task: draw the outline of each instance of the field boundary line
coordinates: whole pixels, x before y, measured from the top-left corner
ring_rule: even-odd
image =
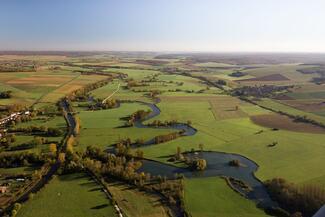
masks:
[[[215,113],[213,107],[213,103],[212,105],[211,100],[209,100],[210,108],[211,106],[210,110],[212,113],[214,117],[215,121],[219,121],[218,120]]]
[[[61,84],[53,90],[48,92],[44,94],[38,99],[35,101],[33,105],[37,104],[38,103],[42,103],[41,100],[46,96],[54,92],[60,88],[79,78],[82,75],[80,74],[76,76],[66,82],[62,84]],[[42,102],[45,103],[50,103],[48,102]]]

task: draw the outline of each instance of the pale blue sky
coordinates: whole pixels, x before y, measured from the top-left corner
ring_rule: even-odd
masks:
[[[214,51],[218,52],[229,51],[284,51],[325,52],[325,0],[320,0],[0,0],[0,50],[128,50],[151,51]]]

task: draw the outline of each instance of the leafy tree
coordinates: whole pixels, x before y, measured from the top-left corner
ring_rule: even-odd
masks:
[[[201,151],[203,151],[204,146],[201,142],[199,145],[200,152]]]
[[[49,146],[50,152],[54,155],[56,155],[57,151],[57,145],[55,143],[51,143]]]
[[[65,153],[60,153],[58,159],[60,163],[64,163],[65,161]]]
[[[193,167],[197,170],[204,170],[206,168],[207,164],[205,159],[197,159],[193,161]]]

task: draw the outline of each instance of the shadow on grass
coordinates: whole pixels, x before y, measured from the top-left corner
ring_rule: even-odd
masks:
[[[71,181],[81,179],[85,179],[90,177],[87,174],[83,173],[72,173],[74,174],[70,174],[62,175],[58,176],[61,181]]]
[[[90,189],[89,192],[100,191],[102,191],[102,188],[101,187],[97,187],[97,188]]]
[[[95,206],[90,209],[96,210],[105,208],[109,206],[108,204],[104,204],[96,206]]]
[[[169,158],[175,156],[173,155],[166,155],[162,156],[157,157],[159,158]]]

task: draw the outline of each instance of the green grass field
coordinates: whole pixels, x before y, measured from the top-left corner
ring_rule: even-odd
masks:
[[[177,147],[181,147],[184,151],[193,148],[198,149],[198,144],[203,143],[205,150],[223,151],[225,152],[242,154],[259,164],[260,168],[257,172],[257,176],[263,180],[270,179],[274,177],[282,177],[287,179],[296,183],[311,183],[325,181],[325,172],[319,170],[319,165],[325,163],[324,154],[324,145],[320,141],[325,140],[325,135],[320,134],[300,133],[284,130],[274,131],[255,124],[247,117],[242,118],[219,120],[215,120],[210,108],[210,104],[206,102],[179,102],[167,103],[161,102],[159,105],[162,111],[161,116],[156,117],[156,119],[163,120],[168,120],[175,119],[181,122],[192,121],[192,125],[199,131],[194,136],[188,137],[183,137],[160,145],[143,148],[145,156],[160,161],[167,162],[168,158],[161,158],[161,156],[167,156],[176,153]],[[253,114],[268,112],[258,107],[245,105],[244,111]],[[268,148],[267,145],[275,141],[280,144],[273,148]],[[263,133],[257,134],[262,129]]]
[[[169,216],[166,209],[162,204],[159,197],[155,195],[142,192],[136,189],[131,186],[118,182],[113,181],[109,183],[109,189],[112,194],[122,210],[125,210],[127,216],[134,217],[167,217]]]
[[[43,126],[55,128],[66,128],[66,123],[65,119],[61,116],[55,116],[53,117],[41,116],[42,115],[34,117],[31,121],[26,122],[22,122],[16,125],[17,128],[21,127],[23,128],[31,126]]]
[[[79,138],[79,144],[77,148],[85,148],[89,145],[96,145],[102,148],[106,148],[108,146],[116,143],[120,140],[130,138],[133,142],[137,139],[142,139],[145,141],[150,139],[157,135],[167,134],[174,131],[167,129],[142,129],[133,127],[123,128],[125,121],[119,119],[129,115],[138,110],[148,110],[150,107],[136,103],[123,103],[120,108],[106,110],[92,111],[83,111],[78,115],[81,121],[81,126],[82,126]]]
[[[63,217],[113,217],[117,216],[111,202],[106,197],[100,186],[95,183],[94,181],[84,174],[72,174],[70,175],[65,175],[56,177],[44,188],[25,204],[22,207],[17,216],[20,217]]]
[[[285,130],[274,130],[256,124],[251,120],[252,116],[273,113],[261,106],[293,115],[305,116],[325,124],[325,114],[320,104],[315,110],[304,111],[294,107],[295,103],[286,105],[284,101],[267,98],[256,100],[257,106],[243,101],[226,94],[232,88],[247,85],[295,85],[291,92],[286,94],[292,100],[312,100],[316,103],[321,103],[325,98],[323,86],[312,84],[311,80],[316,74],[302,74],[296,70],[308,67],[299,63],[285,64],[269,64],[235,65],[219,62],[187,62],[186,58],[172,59],[165,59],[161,65],[150,65],[145,62],[136,62],[137,58],[131,57],[112,58],[101,54],[87,57],[39,58],[42,65],[37,72],[26,72],[0,73],[0,91],[12,90],[13,97],[9,99],[0,99],[0,105],[23,104],[28,106],[33,105],[37,109],[49,107],[56,109],[54,105],[62,97],[91,83],[109,78],[103,75],[82,75],[80,71],[93,71],[115,75],[122,73],[127,74],[127,79],[116,79],[100,88],[91,91],[90,95],[98,99],[104,99],[120,87],[112,98],[119,100],[136,100],[154,103],[148,95],[152,90],[161,90],[160,101],[157,105],[161,111],[160,115],[146,122],[148,123],[154,120],[167,121],[175,120],[182,123],[190,122],[197,132],[194,136],[181,137],[168,142],[141,148],[144,152],[144,157],[173,165],[168,160],[170,155],[174,155],[179,146],[183,152],[199,148],[199,144],[203,144],[203,149],[207,151],[217,151],[240,154],[256,162],[259,166],[256,176],[262,181],[278,177],[284,178],[297,184],[316,184],[325,188],[325,171],[321,168],[325,163],[325,135]],[[116,215],[111,203],[96,183],[84,174],[73,174],[54,177],[46,186],[22,207],[17,217],[108,217]],[[122,103],[120,107],[112,109],[91,111],[77,105],[89,102],[73,102],[76,115],[81,120],[81,127],[74,150],[81,151],[91,144],[104,149],[128,137],[133,141],[140,139],[146,141],[158,135],[163,135],[175,131],[168,129],[141,129],[134,127],[122,127],[125,123],[124,118],[139,110],[148,110],[148,107],[139,103]],[[253,203],[230,189],[223,179],[215,177],[186,179],[185,184],[185,207],[193,217],[263,217],[267,215]],[[111,182],[110,188],[116,200],[128,217],[163,217],[168,216],[166,209],[159,201],[160,197],[146,194],[121,183]],[[17,127],[27,127],[33,125],[66,129],[66,123],[62,116],[48,117],[41,115],[29,122],[16,124]],[[203,76],[213,82],[222,79],[226,81],[225,90],[207,86],[204,82],[185,75],[189,73],[195,76]],[[242,79],[257,78],[279,74],[289,79],[280,81],[237,81]],[[24,167],[7,169],[0,168],[0,172],[9,174],[32,173],[35,168]],[[32,140],[32,135],[16,134],[16,140],[11,146],[16,146]],[[48,145],[42,145],[30,150],[37,152],[48,152]],[[137,83],[145,85],[127,88],[128,79],[134,79]],[[245,72],[245,76],[237,78],[228,75],[238,70]],[[159,70],[167,66],[178,70],[168,73]],[[47,138],[58,143],[63,137]],[[49,66],[60,66],[59,70],[50,70]],[[274,142],[278,142],[275,147],[268,147]],[[153,61],[153,57],[141,60]],[[38,57],[25,57],[34,60]],[[174,164],[180,167],[185,164]]]
[[[186,210],[189,211],[192,217],[227,217],[231,216],[240,217],[264,217],[268,216],[262,210],[257,208],[254,202],[251,201],[244,198],[237,193],[232,190],[227,186],[226,181],[220,178],[216,177],[217,178],[199,178],[187,179],[185,182],[185,202]]]

